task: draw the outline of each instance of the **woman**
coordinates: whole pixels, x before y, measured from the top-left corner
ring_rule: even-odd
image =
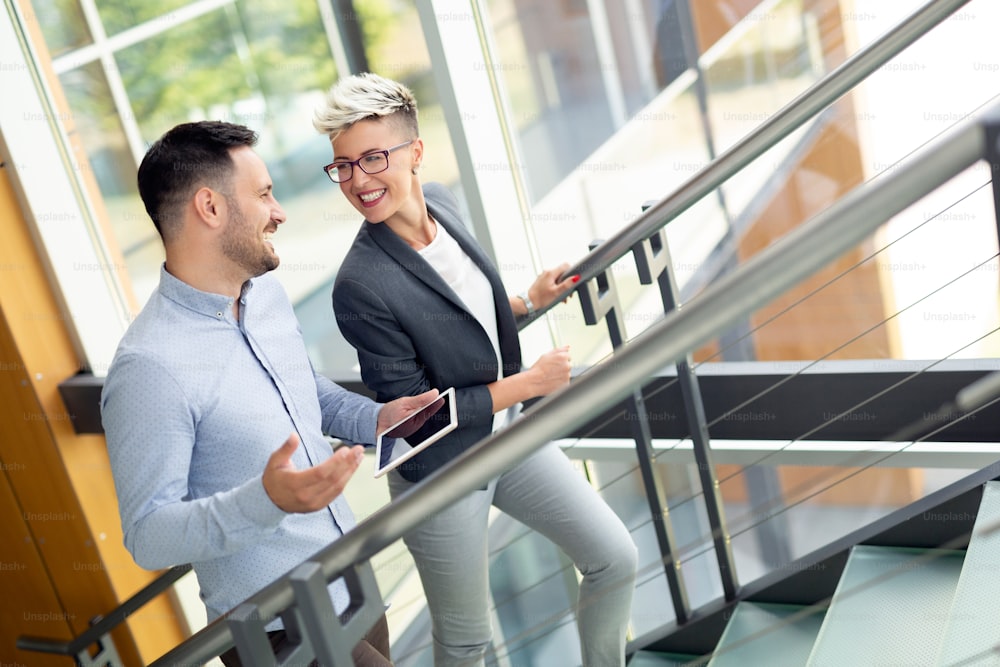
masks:
[[[390,495],[396,497],[517,415],[522,400],[549,394],[570,381],[569,348],[553,349],[523,371],[515,319],[551,302],[570,287],[573,280],[557,281],[568,265],[542,273],[523,296],[508,298],[495,268],[464,227],[454,197],[440,184],[421,185],[417,172],[425,152],[418,131],[416,100],[405,86],[371,73],[341,79],[330,91],[325,107],[317,112],[314,126],[331,139],[334,157],[326,172],[365,219],[340,269],[332,296],[339,328],[358,353],[363,381],[382,400],[455,386],[459,428],[389,475]],[[625,638],[635,577],[636,550],[626,527],[555,445],[548,444],[519,465],[412,530],[404,540],[416,563],[432,618],[436,666],[480,665],[491,638],[488,586],[488,516],[491,504],[546,536],[566,552],[583,574],[578,605],[578,621],[584,665],[603,667],[624,664]]]

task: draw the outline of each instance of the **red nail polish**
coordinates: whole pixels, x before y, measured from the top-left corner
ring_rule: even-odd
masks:
[[[579,281],[580,279],[580,275],[576,275],[572,277],[572,281],[575,283]]]

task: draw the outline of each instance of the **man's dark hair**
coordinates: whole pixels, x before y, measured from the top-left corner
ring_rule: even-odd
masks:
[[[235,165],[229,151],[243,146],[252,147],[257,143],[257,133],[244,126],[220,121],[199,121],[177,125],[166,133],[150,147],[139,166],[137,178],[139,193],[146,210],[164,241],[168,240],[178,229],[184,205],[197,188],[207,186],[226,192]]]

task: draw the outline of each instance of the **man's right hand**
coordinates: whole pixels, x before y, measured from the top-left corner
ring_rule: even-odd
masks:
[[[300,444],[298,435],[294,432],[271,456],[265,468],[262,481],[266,492],[277,507],[289,513],[306,513],[319,510],[330,504],[343,490],[362,460],[364,450],[363,446],[341,447],[320,464],[301,470],[297,469],[290,459]]]

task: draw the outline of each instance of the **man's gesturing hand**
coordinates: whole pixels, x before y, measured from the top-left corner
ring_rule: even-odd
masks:
[[[360,446],[343,447],[334,452],[329,458],[317,465],[301,470],[297,469],[290,459],[300,443],[298,435],[294,433],[271,455],[265,468],[262,481],[266,492],[277,507],[289,513],[306,513],[316,511],[329,505],[343,490],[362,460],[364,448]]]

